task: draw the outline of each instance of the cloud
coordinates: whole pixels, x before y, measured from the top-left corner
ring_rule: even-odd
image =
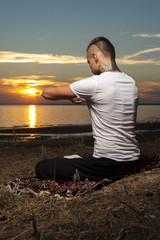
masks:
[[[55,55],[55,56],[51,54],[39,54],[23,53],[4,51],[0,51],[0,63],[29,63],[48,64],[82,64],[86,63],[86,59],[83,57],[77,57],[69,55]],[[158,52],[160,51],[160,47],[155,47],[157,48],[152,48],[140,51],[137,52],[131,55],[125,56],[121,58],[118,58],[117,61],[119,65],[124,65],[147,64],[160,65],[160,61],[156,59],[150,58],[141,60],[139,59],[134,59],[134,58],[139,56],[145,54],[153,52]]]
[[[58,55],[46,54],[22,53],[7,51],[0,51],[0,63],[30,63],[49,64],[71,64],[71,63],[75,64],[82,63],[86,63],[86,59],[83,57],[79,57],[68,55]]]
[[[148,91],[152,90],[152,91],[157,89],[157,87],[160,91],[160,82],[148,81],[141,81],[143,82],[139,82],[137,83],[139,90],[144,91]]]
[[[122,58],[118,58],[117,60],[118,64],[122,65],[124,64],[128,65],[143,64],[147,64],[160,65],[160,61],[155,59],[142,59],[144,60],[132,59],[139,56],[145,54],[153,52],[158,52],[160,51],[160,47],[156,47],[158,48],[152,48],[144,50],[139,51],[131,55],[126,56]]]
[[[5,93],[10,94],[14,94],[22,96],[25,95],[29,95],[25,93],[27,92],[27,90],[32,88],[40,92],[45,88],[43,87],[52,86],[59,86],[69,84],[65,82],[58,82],[58,79],[56,82],[56,77],[51,75],[44,76],[32,75],[30,76],[18,76],[10,78],[1,78],[0,81],[0,88],[1,94],[5,92]]]
[[[72,82],[77,81],[91,77],[89,76],[84,76],[86,77],[82,76],[84,77],[80,76],[76,76],[78,77],[74,77],[67,80]]]
[[[38,90],[42,90],[44,87],[49,86],[59,86],[64,85],[69,83],[65,82],[58,82],[58,79],[56,82],[56,77],[51,75],[44,76],[32,75],[30,76],[18,76],[10,78],[1,78],[0,81],[0,89],[6,92],[7,88],[9,92],[16,93],[22,92],[22,90],[24,90],[32,88],[36,88]]]
[[[149,103],[147,102],[154,103],[160,103],[160,82],[146,81],[141,82],[137,83],[137,84],[139,91],[140,102],[145,102]]]
[[[131,36],[136,37],[149,38],[160,38],[160,33],[156,34],[155,34],[142,33],[138,34],[135,34]]]
[[[50,75],[43,76],[35,75],[29,75],[27,76],[18,76],[10,78],[1,78],[0,80],[0,84],[3,85],[8,85],[14,87],[19,87],[28,86],[33,87],[38,86],[49,85],[53,84],[53,80],[55,81],[56,76]]]
[[[140,95],[142,95],[148,93],[152,93],[153,95],[155,94],[156,96],[158,92],[159,94],[160,90],[160,82],[146,81],[141,82],[137,83],[137,84],[139,91]]]
[[[160,76],[155,76],[152,78],[160,80]]]

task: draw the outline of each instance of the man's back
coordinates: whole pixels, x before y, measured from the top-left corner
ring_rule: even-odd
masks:
[[[135,133],[134,132],[135,128],[136,114],[137,110],[138,94],[137,88],[133,79],[124,73],[118,72],[105,72],[99,75],[96,75],[90,78],[73,83],[71,86],[72,91],[79,97],[85,97],[87,103],[91,117],[93,131],[94,143],[94,150],[93,157],[98,158],[104,157],[109,158],[113,160],[120,161],[131,161],[138,160],[139,156],[139,151],[135,137]]]
[[[107,178],[113,181],[119,180],[127,174],[131,173],[132,175],[139,167],[139,151],[137,142],[135,138],[135,126],[138,97],[138,92],[134,80],[121,72],[116,63],[115,56],[116,56],[114,46],[108,39],[101,36],[93,39],[89,44],[87,48],[87,60],[93,76],[90,78],[75,82],[67,86],[56,87],[49,87],[43,91],[42,96],[48,99],[54,100],[63,99],[69,99],[75,103],[82,103],[85,99],[89,109],[91,117],[94,140],[94,155],[88,158],[83,157],[72,159],[50,159],[39,162],[36,166],[36,172],[37,176],[46,179],[53,179],[51,172],[56,172],[56,179],[66,181],[72,180],[76,170],[78,170],[82,181],[86,179],[94,181],[100,181]]]

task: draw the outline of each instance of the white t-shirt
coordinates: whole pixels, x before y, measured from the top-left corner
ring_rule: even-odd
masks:
[[[138,97],[138,91],[134,80],[130,77],[124,73],[120,72],[105,72],[99,75],[95,75],[89,78],[72,83],[70,86],[71,89],[77,97],[85,98],[87,103],[91,118],[94,141],[94,148],[93,157],[98,158],[104,157],[109,158],[116,161],[133,161],[139,159],[140,152],[138,146],[137,140],[135,138],[135,126],[137,109]]]

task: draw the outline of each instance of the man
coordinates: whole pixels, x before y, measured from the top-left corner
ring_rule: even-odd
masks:
[[[51,87],[44,89],[42,96],[47,99],[55,100],[62,99],[66,99],[80,103],[85,100],[88,106],[91,118],[94,141],[94,149],[93,156],[89,158],[61,159],[50,159],[39,162],[36,167],[36,176],[43,179],[55,179],[58,181],[67,181],[72,180],[76,168],[79,172],[81,180],[85,180],[87,177],[89,180],[98,181],[107,178],[113,181],[120,179],[129,173],[134,173],[136,166],[137,168],[139,157],[139,151],[137,142],[135,138],[135,127],[137,107],[138,97],[138,91],[134,80],[124,73],[119,70],[115,60],[115,49],[109,40],[103,37],[97,37],[91,41],[87,49],[87,60],[92,72],[94,75],[90,78],[78,81],[66,86],[56,87]]]

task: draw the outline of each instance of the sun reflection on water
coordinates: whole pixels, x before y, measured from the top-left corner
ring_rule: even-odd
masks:
[[[28,123],[29,127],[34,128],[36,125],[36,116],[37,118],[36,111],[36,106],[34,105],[30,105],[28,109]]]

